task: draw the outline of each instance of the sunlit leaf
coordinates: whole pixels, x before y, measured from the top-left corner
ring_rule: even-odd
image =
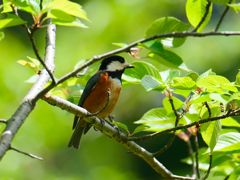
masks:
[[[205,72],[198,76],[200,77],[197,78],[197,82],[198,81],[203,78],[208,76],[215,75],[217,74],[213,72],[212,73],[212,69],[209,69],[209,70]]]
[[[40,66],[40,62],[36,59],[32,58],[28,56],[27,57],[28,59],[32,61],[32,63],[34,63],[38,68]]]
[[[190,95],[191,91],[192,90],[185,90],[179,89],[175,89],[173,92],[173,93],[181,95],[185,97],[188,97]]]
[[[157,132],[162,131],[167,129],[172,128],[175,126],[174,123],[167,123],[161,124],[152,122],[151,124],[151,122],[149,123],[144,124],[149,127],[149,128],[144,131],[153,132]]]
[[[169,69],[165,71],[161,71],[160,74],[162,78],[162,81],[165,82],[170,82],[173,78],[181,76],[180,75],[180,71],[176,70],[169,70]]]
[[[3,19],[0,20],[0,29],[8,27],[16,26],[22,24],[26,23],[27,21],[22,20],[20,17],[15,15],[16,14],[11,14],[7,13],[7,18]]]
[[[239,71],[236,77],[235,83],[236,85],[240,85],[240,71]]]
[[[145,75],[149,75],[159,80],[161,80],[161,77],[159,72],[152,64],[142,61],[136,61],[132,63],[131,64],[135,66],[135,68],[127,69],[125,71],[122,77],[122,79],[133,84],[140,84],[142,79]]]
[[[11,2],[8,0],[3,0],[3,6],[2,4],[3,8],[3,11],[0,13],[3,13],[12,12],[13,10],[11,6]]]
[[[190,77],[192,80],[196,82],[199,77],[199,76],[196,72],[192,72],[188,74],[187,73],[186,77]]]
[[[196,86],[195,80],[194,82],[190,77],[178,77],[173,79],[173,84],[171,84],[171,87],[184,90],[189,90],[198,88]]]
[[[228,118],[222,119],[221,118],[222,126],[233,127],[240,127],[240,124],[237,122],[239,121],[237,121],[231,117],[226,117]]]
[[[134,134],[138,133],[139,132],[147,130],[147,129],[150,127],[145,125],[141,125],[136,128],[135,129],[133,133]]]
[[[50,3],[54,1],[55,0],[42,0],[42,8],[45,9]]]
[[[161,92],[165,90],[166,86],[165,85],[162,81],[158,80],[155,78],[149,75],[147,75],[143,77],[141,81],[142,86],[146,89],[146,91],[154,90],[159,91]]]
[[[192,26],[197,27],[199,23],[200,23],[206,12],[206,8],[208,4],[208,0],[188,0],[186,6],[186,11],[187,17]],[[201,32],[205,26],[206,26],[209,21],[211,17],[212,9],[212,4],[211,2],[208,13],[204,21],[200,27],[198,28],[198,32]]]
[[[173,112],[172,106],[168,97],[165,97],[163,101],[163,105],[167,112],[167,114],[169,114]],[[181,108],[184,104],[182,101],[175,97],[172,97],[173,104],[175,108],[175,110],[177,110]]]
[[[151,24],[147,30],[146,35],[146,37],[149,37],[158,34],[162,34],[174,32],[180,32],[187,31],[190,25],[188,24],[186,24],[177,19],[173,17],[164,17],[156,20]],[[180,46],[185,42],[186,38],[174,38],[169,37],[165,38],[162,38],[160,39],[162,44],[166,47],[178,47]]]
[[[227,133],[220,135],[219,140],[218,138],[218,142],[214,149],[214,151],[222,151],[227,152],[229,151],[240,150],[240,133],[230,132],[228,133]]]
[[[188,104],[200,103],[204,102],[208,102],[212,101],[212,98],[209,97],[210,94],[208,93],[203,93],[199,95],[198,96],[193,98]]]
[[[61,98],[66,99],[66,97],[64,93],[62,93],[64,92],[60,90],[56,90],[52,92],[51,91],[51,96],[57,96]]]
[[[125,47],[129,45],[125,43],[124,43],[113,43],[111,44],[121,47]]]
[[[84,28],[89,28],[87,26],[83,24],[80,20],[76,18],[74,21],[63,21],[65,20],[52,19],[52,23],[57,25],[66,26],[72,26]]]
[[[34,69],[36,66],[34,63],[28,62],[24,60],[19,60],[16,62],[26,67],[28,67]]]
[[[216,145],[217,144],[221,129],[222,129],[221,122],[220,120],[216,120],[218,121],[214,121],[202,124],[201,129],[201,134],[205,143],[209,146],[211,151],[213,151],[213,150]],[[220,109],[218,108],[213,108],[211,109],[212,113],[213,118],[214,117],[219,115],[220,113]],[[203,119],[207,118],[209,115],[207,111],[203,116]]]
[[[239,167],[238,165],[230,175],[228,179],[229,180],[240,180],[240,164]]]
[[[173,52],[168,50],[166,50],[162,52],[157,52],[155,51],[148,53],[147,57],[151,59],[153,59],[159,62],[165,66],[172,68],[185,70],[188,71],[188,69],[184,62],[183,62],[182,58]]]
[[[224,104],[222,105],[226,105],[229,101],[229,96],[228,96],[221,94],[215,93],[211,93],[209,96],[211,99],[216,100],[222,103]]]

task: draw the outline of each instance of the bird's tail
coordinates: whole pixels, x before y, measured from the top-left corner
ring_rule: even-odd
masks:
[[[74,148],[79,149],[81,138],[83,133],[86,126],[86,125],[82,127],[81,125],[80,127],[80,121],[82,120],[79,120],[77,125],[76,126],[71,138],[68,144],[68,148],[69,147],[73,146]]]

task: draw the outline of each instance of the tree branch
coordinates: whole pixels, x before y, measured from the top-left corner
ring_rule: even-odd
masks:
[[[2,123],[7,124],[7,120],[3,119],[0,119],[0,123]]]
[[[224,11],[221,16],[219,21],[214,31],[215,32],[217,32],[225,16],[229,9],[229,6],[227,5]],[[232,0],[229,0],[229,3],[227,4],[231,4]]]
[[[212,164],[212,154],[209,154],[210,159],[209,166],[208,170],[205,176],[203,176],[205,177],[201,179],[204,180],[208,178],[211,168]]]
[[[28,153],[25,152],[15,148],[11,146],[10,146],[9,150],[13,150],[17,152],[28,156],[35,159],[42,160],[44,159],[42,158],[32,154]]]
[[[166,130],[158,132],[143,136],[139,137],[128,137],[127,141],[140,141],[149,139],[159,135],[167,133],[181,129],[185,129],[193,126],[199,124],[207,123],[208,122],[217,120],[226,118],[227,117],[234,116],[238,116],[240,110],[234,110],[236,111],[232,111],[228,114],[223,114],[215,117],[211,117],[198,121],[188,124],[172,128],[170,128]]]
[[[7,150],[11,148],[11,142],[14,137],[25,120],[34,108],[35,104],[36,103],[38,99],[36,97],[38,93],[42,90],[45,84],[49,81],[50,77],[46,69],[43,69],[40,74],[38,79],[37,80],[23,99],[18,108],[12,116],[8,121],[6,126],[3,132],[0,137],[0,159],[2,159],[5,154]],[[49,25],[47,29],[46,43],[45,64],[47,64],[47,66],[52,67],[51,70],[53,71],[55,67],[54,63],[55,49],[55,36],[56,26],[54,25]]]
[[[193,172],[192,177],[193,178],[197,177],[196,176],[196,171],[194,163],[193,151],[192,147],[191,142],[190,140],[186,141],[185,141],[187,145],[188,149],[189,155],[192,161],[192,174]]]
[[[84,120],[91,124],[93,126],[101,131],[105,134],[115,139],[122,144],[127,148],[134,154],[135,154],[141,158],[145,161],[158,173],[166,179],[171,179],[172,173],[163,166],[158,160],[153,157],[152,153],[149,152],[134,142],[126,141],[127,139],[127,135],[122,132],[119,131],[107,123],[102,124],[101,120],[94,116],[88,117],[89,112],[87,110],[59,97],[55,96],[44,96],[42,99],[54,106],[56,106],[73,114],[80,117],[84,117]]]
[[[208,4],[206,6],[206,11],[203,17],[197,26],[192,32],[197,32],[197,31],[203,23],[205,20],[209,12],[210,6],[211,6],[211,2],[212,1],[208,0]]]
[[[199,162],[199,152],[198,139],[197,134],[198,133],[194,134],[194,142],[196,154],[195,155],[196,161],[196,165],[197,177],[200,178]]]

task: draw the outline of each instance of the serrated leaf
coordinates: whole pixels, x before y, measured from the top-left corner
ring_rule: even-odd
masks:
[[[112,43],[112,44],[117,46],[120,47],[125,47],[129,45],[125,43]]]
[[[57,10],[62,11],[67,14],[80,18],[90,21],[89,20],[87,17],[86,13],[79,4],[66,0],[56,0],[52,2],[46,7],[51,7],[51,11],[48,13],[47,17],[51,17],[51,14],[52,10]]]
[[[162,81],[158,80],[155,78],[149,75],[146,75],[142,78],[141,83],[142,85],[146,90],[147,91],[153,90],[162,92],[163,91],[167,88],[166,87]]]
[[[4,32],[0,32],[0,41],[4,39],[5,35],[4,36]]]
[[[156,52],[156,51],[148,53],[147,57],[151,59],[153,59],[159,62],[165,66],[172,68],[185,70],[188,71],[188,69],[184,62],[183,61],[180,56],[179,56],[173,52],[168,50],[166,50],[162,52]]]
[[[149,75],[157,79],[161,80],[161,77],[159,72],[156,67],[155,67],[151,64],[146,62],[140,61],[136,61],[132,63],[131,64],[135,66],[135,68],[127,69],[125,71],[122,77],[122,79],[133,84],[140,84],[142,79],[145,75]]]
[[[240,127],[240,125],[236,120],[231,117],[226,117],[228,118],[222,119],[221,118],[222,126],[231,127]]]
[[[218,142],[214,149],[214,152],[219,151],[226,152],[230,151],[239,150],[240,148],[240,133],[230,132],[228,133],[227,133],[220,135]]]
[[[171,84],[171,87],[178,89],[187,90],[195,89],[197,88],[196,85],[195,81],[194,81],[189,77],[178,77],[173,79],[173,84]]]
[[[213,72],[212,73],[212,69],[209,69],[209,70],[205,72],[200,75],[199,76],[197,80],[198,81],[203,78],[208,76],[215,75],[217,74]]]
[[[164,50],[162,43],[157,41],[157,40],[154,39],[143,43],[141,43],[142,46],[152,51],[163,52]]]
[[[80,20],[76,18],[74,21],[63,21],[65,20],[52,19],[52,23],[57,25],[66,26],[72,26],[84,28],[89,28],[87,26],[83,24]]]
[[[116,125],[121,128],[127,131],[128,133],[128,128],[125,124],[118,122],[112,122],[112,124]]]
[[[229,180],[240,180],[240,164],[239,167],[238,165],[230,175],[228,179]]]
[[[134,134],[138,133],[139,132],[144,131],[150,127],[145,125],[141,125],[136,128],[135,129],[133,133]]]
[[[206,12],[206,8],[208,4],[208,0],[188,0],[186,6],[186,11],[187,17],[189,21],[193,27],[197,27],[199,23],[200,23]],[[199,27],[197,31],[200,32],[202,31],[209,21],[211,17],[212,9],[212,4],[211,2],[208,13],[204,21],[200,27]]]
[[[163,100],[163,105],[167,112],[167,114],[169,114],[173,112],[171,103],[170,102],[168,97],[165,97]],[[176,110],[181,109],[179,108],[183,107],[184,103],[182,101],[175,97],[172,97],[173,103],[174,106]]]
[[[201,130],[201,134],[205,142],[210,148],[211,152],[212,152],[218,141],[219,135],[220,137],[220,132],[222,128],[221,123],[221,121],[217,120],[218,121],[214,121],[202,124]],[[218,108],[213,108],[211,109],[212,113],[213,118],[214,117],[219,115],[220,113],[220,109]],[[208,113],[209,112],[205,112],[204,116],[203,114],[203,119],[207,118],[209,116]]]
[[[149,37],[158,34],[162,34],[174,32],[180,32],[187,31],[190,25],[188,24],[186,24],[177,19],[173,17],[164,17],[156,20],[149,26],[146,32],[146,37]],[[185,42],[186,38],[161,38],[160,40],[162,44],[166,47],[178,47],[182,45]]]
[[[180,71],[176,70],[169,70],[168,68],[168,70],[160,72],[161,78],[162,76],[162,81],[165,82],[170,82],[173,78],[181,76],[180,75]]]
[[[16,14],[11,14],[7,13],[7,18],[3,19],[0,20],[0,29],[8,27],[16,26],[22,24],[26,23],[27,21],[22,20],[20,17],[15,15]]]

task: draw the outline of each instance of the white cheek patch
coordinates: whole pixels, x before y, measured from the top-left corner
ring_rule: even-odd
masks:
[[[126,64],[127,65],[126,61],[123,63],[118,62],[120,61],[114,61],[107,66],[107,70],[105,71],[112,71],[121,70],[125,69]]]

